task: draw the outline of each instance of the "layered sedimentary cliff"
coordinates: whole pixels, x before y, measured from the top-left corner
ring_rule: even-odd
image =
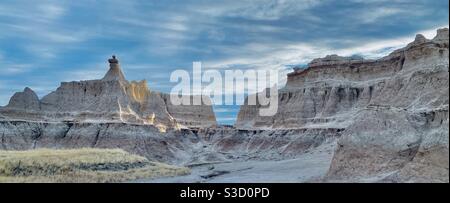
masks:
[[[252,128],[272,128],[276,129],[293,128],[317,128],[321,129],[334,128],[345,129],[339,141],[328,176],[328,180],[362,180],[368,177],[377,177],[386,181],[414,182],[427,181],[448,181],[449,161],[448,151],[449,147],[448,115],[449,93],[449,32],[447,28],[438,30],[436,38],[429,40],[421,35],[417,35],[415,41],[385,57],[375,60],[365,60],[360,58],[340,57],[334,55],[312,61],[306,69],[289,74],[286,87],[279,91],[279,104],[278,113],[271,117],[262,117],[258,115],[258,106],[245,105],[241,107],[236,124],[237,128],[245,129]]]
[[[448,73],[448,40],[444,41],[447,30],[443,28],[433,40],[424,40],[422,35],[418,35],[415,41],[404,48],[396,51],[388,56],[377,60],[366,60],[332,56],[313,60],[307,69],[288,74],[287,86],[279,91],[279,108],[277,114],[272,117],[262,117],[257,114],[259,107],[246,105],[241,107],[236,124],[237,128],[254,127],[295,128],[313,126],[324,126],[347,127],[352,119],[356,112],[371,105],[390,106],[401,108],[418,108],[441,107],[448,104]],[[418,79],[424,80],[429,79],[433,81],[418,82]]]
[[[216,123],[215,117],[211,106],[204,105],[192,106],[172,106],[169,96],[163,93],[152,91],[147,87],[147,81],[134,82],[130,82],[126,80],[116,58],[110,60],[110,68],[104,78],[99,80],[95,80],[71,82],[63,82],[57,90],[45,96],[40,100],[34,92],[29,88],[25,88],[24,92],[16,93],[11,99],[9,103],[6,107],[0,108],[0,117],[4,120],[19,120],[49,122],[58,122],[62,121],[106,123],[111,122],[154,125],[162,131],[172,128],[189,127],[197,127],[201,126],[208,127],[215,125]]]
[[[318,147],[325,144],[333,145],[341,135],[343,129],[336,129],[332,128],[326,129],[284,129],[260,130],[256,129],[252,130],[246,130],[224,127],[218,128],[204,128],[195,133],[212,149],[212,152],[228,155],[226,158],[235,159],[235,158],[247,160],[249,159],[262,160],[276,160],[297,157]]]
[[[178,124],[182,126],[186,126],[190,128],[203,128],[215,126],[217,125],[216,118],[212,106],[204,105],[173,105],[170,99],[170,95],[166,94],[161,95],[167,106],[167,111],[176,119]],[[198,100],[205,101],[210,104],[211,102],[209,97],[205,96],[193,95],[195,96],[190,96],[190,101]]]
[[[0,121],[0,150],[23,150],[43,148],[59,149],[82,148],[120,148],[132,153],[144,156],[151,160],[160,161],[170,163],[182,164],[187,161],[187,157],[195,143],[199,142],[199,139],[187,130],[169,130],[163,134],[156,126],[125,123],[110,122],[102,123],[58,122],[12,121]]]

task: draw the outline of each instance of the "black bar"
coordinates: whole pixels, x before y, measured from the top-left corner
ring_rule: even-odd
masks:
[[[136,201],[143,202],[156,202],[150,200],[185,201],[191,200],[200,201],[220,200],[241,201],[260,201],[289,200],[299,200],[295,202],[352,201],[380,201],[397,200],[403,202],[409,199],[417,201],[422,199],[427,202],[431,200],[440,198],[447,197],[448,184],[0,184],[0,193],[3,198],[7,198],[6,196],[18,193],[24,194],[35,199],[48,200],[53,194],[71,201],[102,200],[107,199],[130,202]],[[188,189],[202,195],[201,197],[197,196],[182,197],[182,193]],[[265,193],[254,194],[259,189],[266,188]],[[211,197],[203,191],[210,191],[214,190],[214,195]],[[234,189],[236,189],[238,196],[228,195],[226,191],[232,194]],[[253,197],[248,195],[253,191]],[[248,192],[245,196],[244,191]]]

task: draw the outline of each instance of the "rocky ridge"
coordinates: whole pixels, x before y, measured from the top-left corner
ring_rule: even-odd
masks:
[[[326,181],[378,181],[401,182],[448,182],[449,160],[448,152],[449,146],[448,115],[449,93],[449,30],[445,28],[437,31],[436,37],[430,40],[419,34],[414,41],[405,47],[377,60],[369,60],[331,56],[313,60],[307,69],[298,70],[288,75],[287,86],[279,91],[279,111],[274,117],[259,117],[258,112],[259,106],[242,106],[235,126],[240,129],[276,129],[297,128],[318,129],[338,128],[343,129]]]
[[[63,121],[78,122],[92,122],[105,123],[112,122],[153,125],[163,131],[170,128],[203,127],[208,127],[216,125],[216,121],[212,107],[207,105],[189,106],[173,106],[170,101],[168,95],[160,92],[153,91],[148,88],[146,80],[140,81],[127,81],[123,73],[117,60],[115,57],[113,63],[110,62],[110,68],[103,79],[97,80],[66,82],[62,82],[60,87],[55,91],[45,96],[40,100],[34,92],[29,88],[25,88],[24,92],[15,93],[6,107],[0,108],[0,119],[5,120],[18,120],[48,122],[59,122]],[[207,101],[208,98],[202,98]]]

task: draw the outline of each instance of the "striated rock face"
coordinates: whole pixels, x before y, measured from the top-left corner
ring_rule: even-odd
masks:
[[[441,28],[443,29],[438,29],[437,34],[433,40],[433,41],[441,43],[447,43],[448,46],[449,34],[449,29],[447,28]]]
[[[191,154],[195,144],[200,142],[200,139],[187,130],[169,130],[163,134],[158,128],[151,125],[143,125],[124,123],[87,123],[65,122],[43,122],[21,121],[0,121],[0,150],[24,150],[42,148],[59,149],[82,148],[88,147],[93,148],[120,148],[132,153],[141,155],[151,160],[177,164],[183,164],[190,159],[186,158]]]
[[[343,64],[354,63],[360,63],[364,61],[363,57],[359,56],[344,57],[336,55],[329,55],[323,58],[320,58],[312,60],[308,65],[308,67],[322,66],[329,65]]]
[[[376,108],[378,109],[368,109],[360,112],[356,118],[357,120],[348,128],[343,133],[342,137],[338,142],[338,146],[333,159],[328,175],[328,179],[333,180],[340,180],[357,181],[367,179],[367,181],[374,179],[378,181],[389,182],[448,182],[449,171],[449,158],[448,109],[441,109],[414,113],[401,109]]]
[[[173,105],[170,101],[170,95],[165,94],[161,96],[165,102],[167,106],[167,111],[176,119],[179,124],[183,126],[187,126],[191,128],[199,128],[212,127],[217,125],[216,118],[212,106],[198,105]],[[206,101],[210,103],[209,97],[204,96],[200,96],[194,95],[196,96],[191,96],[191,102],[196,98],[202,97],[202,101]]]
[[[256,160],[275,160],[298,157],[304,154],[310,153],[320,146],[327,146],[320,149],[329,151],[336,145],[336,141],[340,135],[343,129],[326,129],[266,130],[239,130],[232,128],[220,127],[208,128],[173,130],[162,133],[155,126],[124,123],[98,123],[54,122],[12,121],[0,121],[0,150],[24,150],[41,148],[64,149],[89,147],[94,148],[120,148],[134,154],[142,155],[151,160],[180,165],[190,166],[222,162]]]
[[[5,107],[11,109],[15,109],[22,110],[20,109],[31,111],[38,111],[40,108],[40,104],[39,99],[35,92],[29,88],[27,87],[26,87],[23,92],[18,92],[14,94],[10,100],[9,104]]]
[[[227,158],[238,158],[262,160],[273,160],[297,157],[309,152],[322,145],[334,145],[340,136],[343,129],[288,129],[266,130],[241,130],[233,128],[221,127],[219,128],[207,128],[201,129],[196,133],[209,145],[214,152],[228,155]]]
[[[439,29],[436,37],[431,40],[417,34],[415,41],[385,57],[375,60],[369,60],[331,56],[320,59],[313,60],[305,70],[299,70],[288,75],[287,86],[279,91],[279,104],[278,113],[271,117],[259,117],[258,106],[242,106],[235,126],[241,129],[265,128],[282,129],[286,128],[317,129],[339,128],[344,130],[338,144],[328,176],[328,180],[415,182],[429,181],[436,182],[448,182],[449,145],[448,124],[449,84],[449,43],[448,28]]]
[[[279,106],[278,113],[272,117],[261,117],[257,114],[259,106],[251,106],[245,105],[241,107],[236,124],[238,128],[248,127],[295,128],[321,126],[331,126],[345,128],[350,124],[357,112],[371,105],[390,106],[401,108],[438,108],[448,106],[448,35],[444,35],[449,29],[441,29],[434,40],[425,40],[421,37],[417,37],[415,41],[404,48],[396,51],[381,59],[369,61],[363,60],[348,60],[344,57],[330,56],[320,59],[313,60],[315,65],[304,70],[289,74],[286,87],[279,91]]]
[[[124,74],[123,74],[119,65],[118,62],[116,63],[112,63],[110,64],[110,68],[108,72],[106,74],[102,80],[105,81],[120,81],[125,82],[126,80]]]
[[[204,126],[216,125],[216,121],[211,106],[201,105],[191,108],[191,106],[177,107],[173,107],[167,99],[169,95],[149,90],[146,81],[132,82],[127,81],[121,70],[117,60],[110,64],[110,68],[104,78],[99,80],[82,81],[74,82],[62,82],[60,87],[55,91],[45,96],[40,101],[32,89],[26,88],[24,92],[15,94],[11,99],[10,103],[5,107],[0,109],[0,115],[5,120],[19,120],[55,122],[63,121],[84,122],[96,122],[100,123],[111,122],[120,122],[136,124],[144,124],[153,125],[164,131],[170,128],[174,128],[198,126],[201,122]]]

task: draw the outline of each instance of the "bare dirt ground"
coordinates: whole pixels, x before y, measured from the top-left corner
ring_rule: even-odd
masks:
[[[315,182],[325,175],[329,168],[335,147],[335,143],[331,143],[321,146],[294,159],[266,161],[238,161],[210,164],[206,164],[199,166],[191,167],[192,174],[185,176],[172,177],[153,179],[142,179],[132,182],[143,183],[287,183],[310,182]]]

